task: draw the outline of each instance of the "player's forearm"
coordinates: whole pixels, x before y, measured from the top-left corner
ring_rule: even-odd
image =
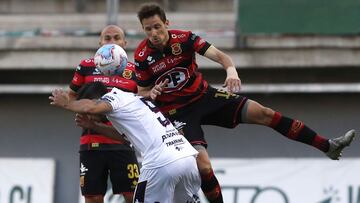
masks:
[[[145,98],[150,98],[151,91],[151,87],[144,87],[138,86],[138,92],[137,94]]]
[[[76,100],[77,95],[76,92],[69,88],[67,92],[68,92],[69,100]]]
[[[90,129],[96,131],[96,132],[112,139],[118,140],[124,142],[126,141],[123,136],[122,134],[121,134],[112,126],[107,125],[100,122],[94,122]]]
[[[66,104],[64,104],[63,108],[77,113],[88,114],[93,114],[102,113],[100,112],[99,112],[96,106],[96,102],[92,100],[86,99],[83,99],[79,100],[68,100],[70,101]]]

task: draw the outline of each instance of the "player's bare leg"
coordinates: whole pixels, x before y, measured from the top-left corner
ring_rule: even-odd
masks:
[[[201,185],[202,190],[205,195],[207,199],[210,203],[223,203],[223,199],[220,185],[213,171],[207,151],[204,146],[198,145],[193,146],[199,151],[199,153],[197,157],[197,163],[198,167],[201,177],[202,184]]]
[[[243,122],[253,124],[258,124],[270,127],[286,137],[293,140],[307,144],[316,148],[324,152],[330,158],[336,160],[341,156],[341,152],[345,147],[350,145],[353,140],[355,136],[355,132],[356,131],[352,130],[340,137],[332,139],[328,139],[318,134],[307,126],[301,121],[283,116],[281,113],[275,111],[269,108],[265,107],[258,103],[249,99],[245,107],[246,115],[244,119],[243,117]]]
[[[133,195],[135,194],[131,193],[127,193],[123,194],[123,196],[125,200],[126,203],[132,203],[133,201]]]
[[[95,195],[97,196],[86,196],[85,199],[85,203],[103,203],[103,201],[104,197],[100,195]]]

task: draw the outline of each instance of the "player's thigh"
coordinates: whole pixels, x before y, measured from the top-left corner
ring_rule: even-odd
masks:
[[[201,144],[205,146],[207,146],[207,144],[206,140],[204,136],[204,133],[200,124],[201,120],[201,116],[199,112],[195,110],[198,108],[192,108],[197,106],[196,103],[195,105],[191,105],[190,108],[185,108],[184,111],[180,111],[180,112],[173,115],[170,115],[169,118],[179,132],[183,134],[191,144]]]
[[[224,127],[229,128],[233,128],[239,123],[243,122],[242,120],[246,113],[246,104],[248,99],[240,95],[228,93],[226,91],[213,88],[210,88],[208,93],[206,95],[207,100],[202,104],[203,108],[210,109],[205,114],[204,112],[201,122],[202,125],[212,125]]]
[[[179,173],[183,172],[183,174],[180,179],[175,188],[175,193],[174,202],[176,203],[180,203],[189,202],[194,203],[199,202],[199,198],[197,194],[200,189],[201,183],[201,181],[195,158],[195,157],[190,156],[192,157],[187,157],[179,160],[179,165],[178,167]]]
[[[105,159],[104,160],[104,155],[102,151],[80,151],[80,183],[81,191],[84,196],[93,195],[103,195],[106,193],[108,172]]]
[[[139,167],[135,153],[133,150],[117,150],[115,151],[108,151],[107,162],[109,167],[110,173],[110,178],[112,185],[114,194],[118,194],[126,192],[134,192],[139,176]]]
[[[195,145],[194,148],[198,150],[199,153],[196,158],[197,165],[199,170],[201,174],[207,174],[211,172],[212,170],[211,162],[207,151],[206,148],[200,145]]]

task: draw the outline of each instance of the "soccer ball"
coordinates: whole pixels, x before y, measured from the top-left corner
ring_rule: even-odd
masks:
[[[94,62],[96,66],[97,69],[103,74],[107,76],[118,75],[122,73],[125,68],[127,64],[128,58],[126,53],[124,49],[118,45],[114,44],[106,44],[99,48],[96,53],[94,57]]]

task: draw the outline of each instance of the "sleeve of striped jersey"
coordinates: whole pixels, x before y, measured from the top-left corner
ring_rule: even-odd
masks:
[[[211,44],[203,39],[199,36],[193,33],[190,33],[189,42],[191,43],[194,50],[201,55],[204,55],[207,50],[211,45]]]
[[[146,62],[142,62],[135,59],[135,72],[137,85],[143,87],[147,87],[151,85],[152,85],[151,74],[149,74],[147,70],[148,70],[148,66]]]
[[[81,71],[82,70],[82,66],[80,65],[78,65],[76,69],[71,82],[69,86],[69,88],[75,92],[77,92],[84,83],[84,76]]]

